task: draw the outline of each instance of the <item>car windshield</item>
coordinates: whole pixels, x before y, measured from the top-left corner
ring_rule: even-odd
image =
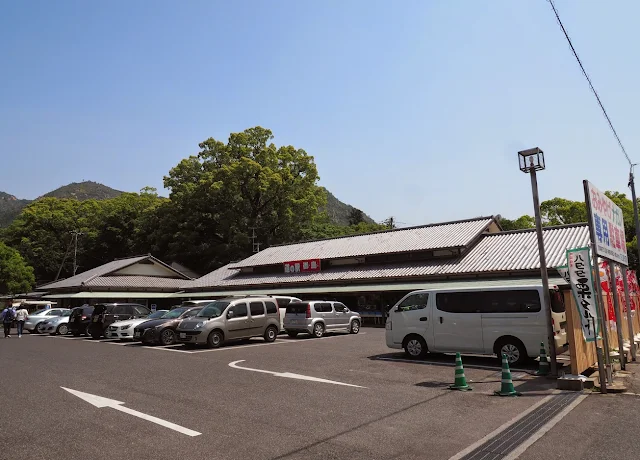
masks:
[[[148,318],[153,319],[162,318],[168,312],[165,310],[161,310],[151,313],[148,317]]]
[[[217,301],[208,305],[199,312],[195,317],[213,318],[221,316],[225,309],[231,302],[225,301]]]
[[[172,310],[164,314],[161,318],[164,319],[174,319],[179,317],[186,311],[191,307],[180,307]]]

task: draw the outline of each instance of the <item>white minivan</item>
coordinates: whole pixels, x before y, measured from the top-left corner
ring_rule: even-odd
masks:
[[[422,290],[409,293],[390,310],[386,325],[386,343],[389,348],[404,349],[409,357],[422,358],[428,352],[483,354],[506,355],[510,364],[516,364],[538,356],[541,342],[547,342],[546,316],[541,307],[542,287],[533,285],[500,285],[491,287]],[[560,325],[564,317],[564,306],[563,297],[556,286],[550,286],[554,325]],[[558,329],[555,333],[556,348],[560,349],[566,344],[566,332]]]

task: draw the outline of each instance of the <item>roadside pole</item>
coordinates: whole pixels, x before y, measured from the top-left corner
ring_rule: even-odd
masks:
[[[552,314],[551,311],[551,301],[549,288],[548,275],[542,229],[536,171],[533,165],[530,170],[531,181],[535,215],[537,239],[538,243],[543,294],[544,303],[543,307],[546,312],[547,320],[547,329],[550,364],[550,375],[554,377],[558,376],[557,366],[556,345],[554,335]]]
[[[628,325],[628,330],[630,345],[631,360],[635,362],[636,360],[636,355],[635,338],[633,326],[633,319],[631,311],[631,301],[629,293],[629,289],[627,275],[627,267],[621,265],[621,271],[623,279],[624,290],[625,296],[626,313]]]
[[[618,343],[618,349],[620,360],[621,369],[626,370],[626,356],[624,352],[624,343],[622,329],[622,320],[617,289],[615,270],[615,263],[611,260],[609,263],[609,282],[611,293],[613,297],[614,310],[616,318],[616,328]]]

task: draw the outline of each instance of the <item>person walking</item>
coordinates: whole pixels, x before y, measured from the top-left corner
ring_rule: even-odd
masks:
[[[21,304],[19,309],[17,310],[15,315],[17,324],[18,338],[21,338],[23,333],[24,325],[28,316],[28,311],[25,307],[25,304]]]
[[[10,338],[10,335],[12,323],[15,317],[15,312],[12,306],[7,306],[1,315],[4,329],[4,334],[5,338]]]

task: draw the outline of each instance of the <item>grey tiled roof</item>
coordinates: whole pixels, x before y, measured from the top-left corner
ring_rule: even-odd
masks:
[[[115,260],[95,268],[86,271],[66,279],[54,282],[38,287],[38,289],[46,289],[48,290],[80,286],[85,282],[90,279],[110,273],[121,269],[141,261],[149,257],[148,255]]]
[[[132,288],[155,289],[180,289],[185,282],[185,279],[168,278],[164,277],[142,276],[103,276],[92,279],[85,283],[84,286],[89,287],[120,288]]]
[[[536,270],[540,268],[536,234],[535,230],[494,233],[483,235],[480,241],[467,254],[455,259],[443,259],[420,262],[358,266],[335,267],[321,272],[288,274],[282,273],[254,274],[239,274],[239,270],[225,266],[200,279],[185,283],[181,286],[186,289],[213,287],[232,287],[261,285],[358,281],[389,280],[395,278],[402,278],[455,275],[478,273],[493,273]],[[543,232],[548,267],[552,268],[564,264],[566,249],[587,246],[589,242],[589,233],[586,223],[572,226],[545,228]]]
[[[380,232],[270,247],[238,263],[230,264],[229,268],[249,267],[276,264],[297,260],[342,258],[381,254],[386,254],[461,247],[467,247],[494,221],[494,217],[482,217],[469,220],[384,231]]]

